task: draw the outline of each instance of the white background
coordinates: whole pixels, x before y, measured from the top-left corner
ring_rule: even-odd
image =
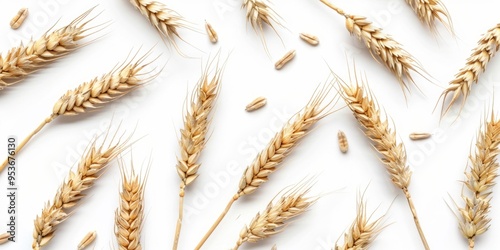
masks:
[[[145,195],[146,209],[142,242],[145,249],[171,248],[177,214],[179,179],[175,170],[178,131],[182,126],[182,108],[185,97],[195,84],[208,58],[220,51],[223,59],[230,54],[211,128],[211,136],[201,159],[200,178],[186,190],[186,216],[180,242],[180,249],[192,249],[210,226],[233,194],[245,167],[287,119],[307,102],[315,88],[329,76],[328,65],[344,79],[348,79],[347,59],[355,59],[358,70],[364,72],[374,93],[393,121],[400,140],[405,143],[410,164],[414,172],[410,189],[425,233],[432,249],[467,249],[466,242],[460,234],[451,197],[460,203],[460,190],[468,155],[480,124],[481,114],[491,103],[494,85],[500,83],[500,60],[494,59],[472,92],[461,116],[453,125],[453,113],[439,124],[439,112],[432,112],[440,93],[462,66],[482,34],[498,22],[498,4],[493,1],[444,1],[453,19],[457,35],[456,40],[440,26],[437,38],[422,24],[403,0],[376,0],[334,1],[349,13],[367,16],[399,42],[424,65],[425,69],[436,79],[437,86],[415,75],[415,79],[423,94],[414,88],[406,101],[394,76],[382,65],[376,63],[362,45],[346,31],[343,18],[315,0],[292,1],[274,0],[275,8],[284,19],[289,30],[278,29],[285,46],[269,28],[265,32],[272,59],[267,56],[258,37],[247,24],[239,0],[210,0],[168,1],[169,5],[195,24],[204,33],[203,20],[208,20],[219,33],[219,43],[212,45],[205,34],[184,30],[178,31],[193,47],[179,41],[184,52],[194,58],[184,58],[164,45],[156,31],[126,0],[102,1],[7,1],[0,10],[0,49],[4,52],[31,37],[38,38],[55,23],[57,28],[68,23],[82,12],[99,3],[94,13],[104,12],[91,23],[111,22],[110,26],[85,41],[97,40],[26,78],[23,82],[0,92],[0,152],[5,156],[7,136],[14,135],[20,140],[50,114],[54,103],[65,91],[108,71],[118,62],[123,61],[131,50],[147,50],[156,44],[151,58],[162,54],[153,66],[164,67],[164,71],[155,81],[113,104],[98,111],[73,117],[59,117],[32,140],[18,158],[18,233],[16,243],[0,246],[6,249],[30,249],[32,240],[33,220],[57,189],[94,134],[103,133],[112,116],[115,125],[122,121],[122,131],[132,132],[136,128],[133,138],[141,138],[132,148],[135,166],[138,170],[151,155],[152,164]],[[285,161],[280,169],[254,194],[238,201],[206,244],[204,249],[229,249],[236,242],[240,229],[282,189],[309,176],[318,176],[312,194],[323,195],[310,211],[297,219],[282,233],[260,243],[243,245],[242,249],[270,249],[275,242],[279,249],[330,249],[355,217],[356,195],[368,186],[365,196],[371,212],[378,207],[377,215],[387,212],[387,225],[370,249],[423,249],[404,196],[391,183],[382,165],[348,109],[343,109],[322,120]],[[73,249],[88,231],[97,230],[96,250],[117,245],[113,234],[114,212],[118,204],[119,168],[115,162],[96,183],[69,219],[60,225],[47,249]],[[490,249],[499,244],[500,223],[499,216],[500,199],[493,194],[490,230],[476,240],[477,249]],[[23,27],[14,32],[9,26],[10,18],[24,5],[31,12]],[[274,62],[290,49],[297,49],[297,57],[281,71],[274,70]],[[257,96],[266,96],[269,105],[254,113],[244,112],[245,105]],[[351,148],[346,155],[339,152],[336,138],[339,128],[347,134]],[[312,47],[298,38],[299,31],[316,34],[321,40],[319,47]],[[417,142],[408,140],[408,134],[416,131],[436,133],[432,139]],[[5,196],[0,202],[1,224],[7,219],[7,205]],[[5,188],[7,175],[4,171],[0,176],[0,187]],[[235,167],[237,171],[227,172],[227,167]]]

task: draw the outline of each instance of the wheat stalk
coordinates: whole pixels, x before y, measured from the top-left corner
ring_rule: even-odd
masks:
[[[79,41],[99,31],[100,30],[90,33],[87,32],[94,29],[100,25],[89,28],[86,27],[88,23],[92,21],[95,17],[87,21],[86,18],[94,8],[92,8],[81,15],[65,26],[52,32],[48,31],[37,40],[31,40],[26,46],[22,44],[16,47],[12,48],[2,56],[0,54],[0,90],[17,83],[21,81],[30,74],[45,66],[49,63],[63,57],[82,46]]]
[[[276,29],[276,25],[283,27],[282,19],[273,8],[268,0],[243,0],[242,8],[246,9],[246,19],[251,25],[253,29],[257,34],[261,40],[268,55],[269,53],[266,42],[263,32],[263,25],[267,25],[273,29],[280,39],[279,34]]]
[[[441,22],[445,27],[449,31],[454,34],[452,21],[447,9],[443,3],[439,0],[406,0],[406,1],[414,11],[417,15],[421,22],[422,22],[426,25],[434,32],[436,31],[436,22]]]
[[[219,93],[221,80],[224,68],[216,66],[215,71],[211,77],[209,76],[210,70],[210,64],[203,73],[191,96],[189,111],[185,112],[184,123],[184,127],[181,131],[181,136],[179,142],[181,152],[176,168],[181,180],[179,195],[179,215],[177,223],[173,249],[177,249],[182,223],[185,188],[198,177],[198,170],[201,165],[198,160],[206,143],[209,123],[210,123],[209,116]]]
[[[38,250],[47,244],[55,235],[55,231],[60,223],[64,222],[72,213],[72,208],[79,204],[80,200],[85,196],[85,191],[91,188],[94,184],[95,180],[99,178],[102,172],[116,156],[120,154],[128,145],[130,137],[123,138],[123,135],[118,136],[116,131],[107,144],[107,134],[104,138],[102,143],[97,143],[98,138],[92,141],[81,159],[75,172],[70,171],[68,178],[60,186],[52,202],[48,202],[43,209],[40,215],[37,216],[34,222],[33,241],[32,248]]]
[[[276,202],[271,201],[263,212],[257,214],[252,220],[248,226],[243,227],[235,246],[233,249],[236,250],[245,242],[254,243],[272,236],[283,231],[289,220],[304,213],[314,204],[318,197],[306,197],[311,187],[311,184],[301,184],[299,183],[292,189],[282,195]]]
[[[469,242],[469,249],[474,249],[475,242],[475,238],[485,232],[489,229],[491,220],[488,216],[491,206],[490,201],[492,197],[492,189],[495,184],[495,180],[497,176],[497,172],[499,165],[496,160],[499,153],[500,137],[500,120],[496,119],[492,111],[489,121],[485,120],[483,129],[479,131],[476,144],[476,150],[475,154],[470,156],[470,169],[465,173],[466,179],[464,182],[467,192],[462,192],[461,196],[464,201],[464,206],[459,209],[459,227],[462,234]]]
[[[460,110],[462,109],[470,93],[473,84],[478,82],[480,76],[486,69],[487,64],[500,48],[500,23],[494,27],[487,31],[479,41],[477,46],[467,60],[466,64],[449,84],[449,85],[442,93],[438,101],[442,98],[443,100],[441,112],[441,116],[445,115],[460,96],[463,96],[462,102]],[[449,104],[445,107],[446,99],[449,94],[453,94]]]
[[[120,250],[141,250],[142,248],[140,240],[144,216],[144,192],[147,175],[143,178],[136,174],[132,165],[129,173],[126,173],[122,164],[122,182],[120,194],[120,204],[115,213],[115,234]]]
[[[367,214],[366,201],[361,197],[357,203],[356,217],[348,231],[344,235],[344,243],[340,245],[335,245],[335,250],[366,250],[371,244],[375,239],[384,227],[382,226],[384,216],[379,217],[375,219],[372,219],[373,214]]]
[[[176,50],[181,54],[182,54],[175,40],[175,36],[183,41],[184,41],[178,32],[178,29],[181,28],[193,29],[190,24],[180,14],[166,6],[166,5],[160,2],[149,0],[130,0],[130,2],[135,8],[139,10],[142,15],[147,18],[149,22],[153,25],[162,36],[162,38],[167,39],[168,42],[173,45]]]
[[[364,16],[346,14],[343,10],[325,0],[319,0],[323,3],[341,15],[345,17],[347,30],[365,44],[365,46],[369,49],[372,56],[377,61],[381,60],[384,64],[396,77],[404,93],[407,89],[409,92],[409,85],[406,80],[418,87],[413,79],[410,72],[414,72],[426,78],[427,74],[419,62],[396,41],[389,35],[384,33],[382,29],[375,26]]]
[[[83,83],[75,89],[67,91],[56,103],[53,108],[52,114],[48,117],[30,134],[18,145],[15,153],[18,154],[34,135],[35,135],[46,125],[55,119],[60,116],[66,116],[75,115],[88,112],[94,110],[127,94],[138,87],[153,79],[156,75],[144,77],[151,72],[143,72],[144,68],[152,62],[144,63],[144,61],[150,53],[150,51],[143,56],[136,60],[134,55],[129,61],[116,66],[108,73],[99,78],[95,78],[88,82]],[[0,167],[0,172],[7,166],[7,160],[5,160]]]
[[[381,154],[381,160],[385,165],[387,170],[394,185],[402,190],[406,197],[411,211],[413,215],[414,221],[425,249],[430,249],[423,232],[408,188],[410,184],[411,176],[411,172],[409,167],[406,162],[406,151],[403,143],[398,143],[396,139],[396,131],[390,128],[387,119],[381,116],[379,107],[374,96],[371,93],[370,89],[365,85],[360,85],[356,76],[355,84],[349,85],[344,82],[340,84],[341,91],[341,95],[359,123],[364,129],[364,134],[372,141],[375,149]]]
[[[269,175],[273,173],[295,146],[307,133],[310,128],[320,120],[331,113],[338,99],[328,100],[328,96],[334,84],[330,81],[322,87],[317,89],[306,106],[289,120],[284,126],[271,140],[266,147],[259,153],[251,164],[246,169],[240,181],[238,190],[234,196],[230,199],[225,209],[220,215],[209,230],[198,244],[195,249],[200,249],[230,209],[233,203],[241,197],[255,192],[262,184],[268,181]]]

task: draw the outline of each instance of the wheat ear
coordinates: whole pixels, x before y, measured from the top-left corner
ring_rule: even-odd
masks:
[[[464,201],[464,206],[459,209],[459,227],[462,234],[469,242],[469,249],[474,249],[475,238],[485,232],[489,229],[491,220],[488,216],[491,206],[490,201],[492,197],[492,189],[495,184],[495,180],[497,176],[497,172],[499,165],[496,159],[499,153],[500,137],[500,120],[495,118],[493,111],[489,121],[484,120],[484,128],[479,131],[476,143],[476,151],[474,155],[470,155],[470,167],[466,173],[466,179],[464,182],[465,192],[462,192],[462,198]]]
[[[67,91],[56,103],[53,108],[52,114],[48,117],[31,133],[20,143],[16,150],[16,155],[20,152],[33,136],[37,134],[43,127],[51,122],[59,116],[66,116],[75,115],[88,112],[96,109],[123,96],[154,78],[157,75],[149,76],[144,76],[152,72],[144,72],[144,68],[152,62],[143,63],[150,53],[150,51],[143,56],[135,60],[136,55],[128,61],[116,66],[108,73],[99,78],[95,78],[88,82],[83,83],[75,89]],[[0,167],[0,173],[7,166],[7,158]]]
[[[164,4],[160,2],[149,0],[130,0],[130,2],[134,7],[140,11],[143,16],[147,18],[149,22],[153,25],[162,36],[162,38],[167,40],[180,54],[182,54],[175,40],[175,36],[176,37],[184,41],[178,32],[178,29],[181,28],[193,29],[190,23],[185,20],[185,18],[175,11],[171,9]]]
[[[500,23],[494,27],[487,31],[479,41],[477,46],[467,60],[466,64],[449,84],[449,85],[442,93],[438,101],[438,103],[442,97],[443,101],[441,111],[442,118],[447,113],[454,103],[458,100],[461,95],[463,97],[460,109],[462,109],[470,93],[473,83],[477,83],[481,74],[485,71],[488,63],[500,48]],[[452,97],[448,105],[445,105],[447,97],[450,93]]]
[[[181,131],[181,136],[179,142],[181,153],[176,167],[177,172],[181,179],[179,194],[179,215],[175,232],[173,249],[176,250],[178,247],[178,242],[182,226],[184,197],[185,193],[185,188],[198,177],[198,170],[201,164],[198,160],[205,145],[210,121],[209,116],[219,93],[221,80],[222,80],[223,68],[217,65],[214,73],[210,77],[210,64],[203,73],[191,96],[189,111],[185,112],[184,123],[184,127]]]
[[[140,240],[144,216],[144,191],[146,182],[147,174],[142,178],[134,171],[133,165],[131,165],[131,169],[127,174],[122,164],[121,172],[122,170],[122,183],[120,193],[120,204],[115,213],[115,234],[120,250],[141,250],[142,248]]]
[[[37,250],[46,245],[55,235],[55,231],[58,225],[67,219],[72,213],[72,208],[79,204],[80,200],[85,196],[85,191],[91,188],[94,184],[95,180],[101,176],[101,172],[106,168],[113,159],[127,148],[130,137],[123,137],[123,135],[118,135],[116,131],[108,142],[108,135],[105,136],[102,143],[97,143],[98,138],[92,141],[81,159],[75,172],[70,171],[68,178],[62,184],[59,188],[52,202],[48,202],[43,209],[40,215],[37,216],[34,222],[33,241],[32,247]]]
[[[359,123],[364,129],[364,133],[372,142],[376,150],[380,153],[382,162],[384,163],[394,185],[402,190],[406,197],[416,226],[425,249],[428,250],[429,247],[420,224],[408,187],[409,187],[412,174],[406,160],[406,151],[403,143],[398,143],[396,139],[396,134],[395,129],[390,129],[387,119],[381,116],[380,110],[375,98],[371,93],[370,89],[365,84],[359,84],[356,76],[355,84],[349,85],[345,83],[340,83],[341,95]]]
[[[27,76],[45,66],[49,63],[63,57],[82,46],[80,40],[99,31],[90,32],[101,25],[88,28],[86,26],[96,17],[86,20],[93,8],[84,13],[62,28],[52,31],[48,31],[38,39],[30,41],[26,46],[21,43],[19,46],[12,48],[5,54],[0,56],[0,90],[17,83],[21,81]]]
[[[246,9],[246,19],[251,25],[253,29],[257,34],[261,40],[268,55],[269,53],[266,42],[263,32],[263,25],[265,24],[272,28],[275,33],[277,34],[280,39],[279,34],[276,29],[276,25],[283,27],[282,19],[273,8],[268,0],[243,0],[242,8]]]
[[[344,243],[340,245],[335,245],[335,250],[356,250],[360,249],[367,250],[371,244],[382,230],[384,228],[383,224],[384,216],[379,217],[375,219],[372,219],[373,213],[367,215],[366,202],[362,197],[357,201],[356,217],[351,226],[348,230],[344,235]]]
[[[331,113],[338,99],[338,97],[328,101],[329,94],[333,86],[333,82],[331,81],[317,89],[310,100],[305,107],[290,119],[284,126],[271,140],[268,144],[256,157],[253,162],[246,169],[240,181],[238,190],[234,196],[230,199],[225,209],[219,216],[211,227],[198,244],[195,249],[200,249],[212,233],[228,212],[234,202],[243,196],[254,192],[264,183],[268,181],[269,175],[276,171],[278,166],[292,150],[297,143],[305,136],[310,128],[320,120]]]
[[[406,0],[406,1],[414,11],[417,15],[421,22],[428,26],[431,30],[431,31],[435,32],[437,28],[436,26],[436,22],[441,22],[450,33],[454,34],[452,21],[447,9],[443,3],[439,0]]]
[[[292,189],[285,193],[276,201],[272,201],[267,205],[266,209],[254,217],[248,226],[243,227],[240,233],[239,237],[233,250],[237,250],[244,242],[254,243],[272,236],[283,231],[289,220],[306,212],[315,202],[319,198],[315,197],[306,197],[311,187],[311,184],[303,184],[299,183]]]
[[[389,35],[384,33],[382,29],[374,26],[366,17],[355,15],[346,14],[343,10],[332,4],[326,0],[319,0],[323,3],[341,15],[345,17],[347,30],[365,44],[365,46],[369,49],[372,56],[377,61],[381,60],[384,64],[396,77],[404,93],[407,89],[409,92],[409,86],[408,81],[418,88],[410,72],[414,72],[426,78],[427,74],[419,62],[396,41]]]

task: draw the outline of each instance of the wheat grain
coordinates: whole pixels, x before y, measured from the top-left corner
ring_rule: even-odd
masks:
[[[385,165],[387,170],[394,185],[402,190],[406,197],[418,231],[425,249],[429,250],[429,247],[420,224],[408,187],[409,187],[412,174],[406,160],[406,151],[403,143],[398,143],[396,139],[396,134],[395,130],[389,128],[388,121],[381,116],[381,113],[375,98],[371,93],[370,89],[365,85],[360,85],[356,76],[354,84],[349,85],[344,82],[341,83],[341,95],[359,123],[364,129],[364,133],[373,142],[374,148],[381,154],[381,160]]]
[[[469,242],[469,249],[474,249],[475,241],[476,237],[486,232],[490,226],[491,219],[488,215],[491,208],[492,188],[496,184],[495,179],[496,179],[499,165],[497,161],[497,157],[499,153],[500,137],[500,120],[496,118],[492,111],[489,121],[485,119],[484,126],[479,132],[477,137],[475,154],[470,156],[470,166],[467,172],[465,173],[466,177],[464,184],[467,192],[462,192],[462,198],[464,201],[464,206],[459,209],[459,227],[462,234]]]
[[[382,29],[375,26],[364,16],[346,14],[343,10],[325,0],[319,0],[323,3],[341,15],[345,17],[346,21],[346,27],[350,34],[356,36],[369,49],[372,56],[377,61],[381,60],[386,67],[395,75],[404,93],[409,90],[409,86],[408,82],[418,87],[415,82],[410,72],[414,72],[424,77],[428,75],[420,64],[410,53],[405,50],[401,44],[396,41],[389,35],[384,33]]]
[[[40,215],[37,216],[34,222],[33,241],[32,247],[37,250],[46,245],[55,235],[55,231],[60,223],[64,222],[73,212],[73,207],[77,206],[85,195],[85,191],[91,188],[94,184],[95,180],[101,176],[101,172],[108,166],[111,161],[128,147],[130,137],[123,138],[123,135],[118,136],[116,131],[109,140],[108,144],[107,134],[101,143],[96,142],[99,138],[94,139],[90,144],[81,159],[75,172],[70,171],[67,180],[62,183],[57,192],[52,202],[48,202],[43,209]]]
[[[319,44],[319,40],[317,36],[306,33],[300,33],[299,36],[301,39],[311,45],[315,46]]]
[[[149,0],[130,0],[130,2],[134,7],[140,11],[143,16],[147,18],[149,22],[153,25],[162,36],[162,38],[166,39],[180,54],[182,54],[175,40],[175,36],[176,37],[184,41],[178,32],[178,29],[184,28],[189,29],[193,29],[190,23],[185,20],[181,15],[164,4],[160,2]]]
[[[208,128],[210,121],[209,117],[219,93],[224,68],[217,66],[211,77],[210,75],[212,61],[203,73],[191,96],[189,111],[185,112],[184,123],[184,127],[181,131],[181,136],[179,142],[181,151],[176,168],[178,174],[181,179],[179,194],[179,216],[175,233],[173,250],[177,249],[182,224],[183,210],[183,205],[186,186],[192,183],[198,176],[198,170],[201,164],[198,160],[206,143],[206,136],[208,132]]]
[[[122,183],[120,193],[120,204],[115,213],[115,234],[120,250],[142,250],[141,241],[141,234],[144,216],[144,192],[146,181],[146,176],[143,178],[136,174],[132,165],[130,172],[126,174],[122,164]]]
[[[331,100],[327,100],[333,85],[333,81],[329,81],[328,83],[317,89],[305,107],[291,118],[275,136],[271,140],[266,147],[259,153],[251,164],[246,169],[240,180],[238,191],[229,201],[224,210],[198,244],[195,249],[200,249],[230,209],[233,203],[241,197],[255,192],[261,185],[268,181],[269,175],[273,173],[295,146],[307,133],[310,128],[320,120],[331,113],[338,99],[336,97]]]
[[[344,235],[344,244],[336,244],[335,250],[366,250],[371,244],[375,239],[384,227],[382,226],[384,216],[379,217],[375,219],[372,219],[373,214],[367,214],[366,201],[361,197],[358,202],[356,211],[357,211],[356,217],[348,230]]]
[[[45,125],[51,122],[59,116],[67,116],[80,114],[94,110],[125,95],[154,78],[158,74],[151,76],[144,76],[151,72],[144,72],[144,68],[153,62],[143,63],[151,52],[149,52],[136,60],[134,55],[130,60],[116,66],[108,73],[99,78],[95,78],[88,82],[83,83],[75,89],[67,91],[56,103],[53,108],[52,114],[48,117],[30,134],[18,145],[15,153],[18,154],[35,134],[36,135]],[[0,167],[0,173],[8,163],[6,159]]]
[[[11,237],[10,233],[3,233],[1,234],[0,235],[0,245],[6,243],[8,241],[9,241],[10,236]]]
[[[22,44],[9,50],[6,54],[0,56],[0,90],[7,87],[22,81],[25,77],[41,68],[51,62],[63,57],[82,46],[78,41],[94,33],[88,33],[88,31],[93,30],[96,26],[90,28],[86,27],[88,23],[92,21],[95,17],[87,21],[86,18],[93,9],[90,9],[75,19],[69,24],[57,30],[52,31],[48,31],[39,39],[30,41],[26,46]]]
[[[266,24],[273,29],[274,32],[279,36],[277,31],[275,25],[282,26],[283,28],[282,19],[273,8],[268,0],[243,0],[242,8],[246,9],[246,19],[251,25],[253,29],[257,34],[261,40],[267,53],[269,54],[265,38],[263,32],[263,25]]]
[[[80,242],[77,247],[78,250],[82,250],[84,249],[92,243],[96,238],[96,236],[97,236],[95,231],[90,231],[92,232],[87,233],[84,237]]]
[[[214,29],[211,24],[209,24],[206,20],[205,22],[205,27],[210,40],[213,43],[217,43],[218,39],[218,35],[216,31]]]
[[[424,133],[414,132],[409,135],[409,138],[412,140],[421,140],[426,139],[431,137],[431,134],[429,133]]]
[[[443,3],[439,0],[405,0],[411,7],[417,15],[421,22],[422,22],[426,25],[434,32],[436,31],[436,22],[441,22],[444,26],[450,33],[454,34],[452,21],[447,9]]]
[[[251,112],[259,109],[266,105],[267,101],[268,100],[264,97],[258,97],[255,99],[246,106],[245,110],[249,112]]]
[[[291,219],[304,213],[314,204],[317,199],[316,197],[306,197],[311,187],[310,184],[303,184],[299,183],[295,187],[284,194],[276,201],[271,201],[263,212],[257,214],[252,220],[249,225],[244,227],[240,232],[240,234],[235,246],[233,249],[236,250],[245,242],[254,243],[272,236],[283,231],[287,224]]]
[[[272,246],[274,247],[271,248],[271,250],[277,250],[277,248],[276,244]]]
[[[478,82],[480,76],[486,69],[487,64],[500,48],[500,23],[494,27],[487,31],[479,41],[477,47],[473,49],[472,53],[468,59],[465,66],[456,74],[454,79],[450,82],[448,87],[443,92],[439,98],[438,103],[442,97],[443,101],[441,111],[441,116],[443,117],[457,100],[461,96],[463,96],[462,102],[460,110],[463,108],[472,88],[473,84]],[[452,97],[449,103],[445,108],[447,96],[452,93]]]
[[[296,53],[296,51],[295,50],[291,50],[288,52],[280,59],[275,63],[275,68],[278,70],[282,68],[290,61],[295,57]]]
[[[28,14],[28,9],[26,8],[21,8],[15,16],[11,19],[10,24],[10,25],[12,29],[17,29],[22,25]]]
[[[338,136],[338,140],[339,148],[342,153],[346,153],[348,151],[349,145],[347,138],[344,132],[340,130],[339,129],[337,136]]]

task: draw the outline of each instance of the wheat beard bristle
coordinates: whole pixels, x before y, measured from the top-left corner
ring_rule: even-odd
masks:
[[[373,213],[367,215],[366,202],[361,196],[357,204],[357,212],[356,217],[348,231],[344,235],[344,243],[340,245],[335,245],[335,250],[347,250],[368,249],[368,248],[378,235],[384,228],[382,224],[385,216],[382,216],[372,220]]]
[[[212,226],[203,237],[195,248],[195,250],[199,250],[210,236],[228,212],[234,202],[243,196],[254,192],[264,183],[268,181],[268,176],[275,171],[277,167],[292,150],[299,140],[305,136],[310,128],[320,120],[333,112],[333,109],[338,100],[337,96],[331,100],[327,100],[330,93],[333,87],[333,80],[323,85],[318,87],[310,100],[304,108],[291,118],[269,143],[266,148],[259,153],[252,164],[247,167],[239,183],[239,189],[235,195],[230,199],[223,212],[221,213]]]
[[[492,187],[496,184],[495,180],[498,174],[497,173],[499,165],[496,159],[499,153],[500,135],[500,120],[496,119],[492,111],[489,121],[485,120],[483,129],[479,131],[476,144],[476,150],[475,154],[469,157],[471,166],[465,174],[467,179],[464,182],[465,190],[462,191],[462,198],[464,201],[464,207],[459,208],[459,227],[462,234],[468,241],[470,250],[474,248],[475,238],[488,230],[490,226],[491,219],[488,215],[491,208],[490,200],[492,199]]]
[[[436,22],[441,22],[450,33],[454,34],[453,25],[449,14],[447,9],[443,3],[439,0],[406,0],[406,1],[414,11],[417,15],[421,22],[425,24],[430,28],[432,32],[435,32],[437,28],[436,26]]]
[[[235,247],[232,249],[237,250],[244,242],[254,243],[267,238],[283,231],[288,223],[291,219],[304,213],[317,201],[318,197],[306,197],[311,187],[311,184],[303,183],[299,183],[294,187],[279,198],[276,202],[271,201],[263,212],[256,215],[248,226],[243,227],[241,231]]]
[[[275,25],[284,27],[282,21],[282,19],[277,13],[270,5],[269,1],[265,0],[243,0],[242,8],[246,10],[246,15],[247,21],[251,24],[252,28],[258,35],[265,49],[267,54],[269,54],[266,41],[263,32],[263,24],[266,24],[273,29],[273,30],[278,36],[281,39]]]
[[[51,122],[59,116],[64,116],[75,115],[97,109],[110,102],[116,100],[153,79],[160,73],[145,77],[156,69],[146,72],[142,70],[157,59],[154,59],[150,62],[144,62],[151,52],[151,50],[141,57],[135,60],[136,54],[129,60],[117,66],[109,73],[104,75],[100,78],[95,78],[88,82],[82,84],[75,89],[66,92],[56,103],[53,108],[52,114],[48,117],[30,134],[19,144],[16,150],[16,155],[20,152],[33,136],[37,134],[44,126]],[[7,166],[7,158],[0,167],[0,172]]]
[[[500,48],[500,23],[493,28],[487,31],[479,41],[477,47],[473,50],[464,67],[455,75],[455,79],[450,82],[448,87],[443,92],[439,98],[438,104],[442,97],[443,101],[441,111],[441,117],[443,117],[450,109],[460,96],[463,96],[460,111],[461,111],[470,93],[473,84],[478,82],[480,76],[486,69],[488,63]],[[449,94],[453,95],[448,105],[446,105],[446,99]]]
[[[9,50],[4,56],[0,55],[0,91],[4,88],[20,82],[28,75],[34,72],[49,63],[63,57],[82,46],[79,42],[82,39],[99,31],[99,30],[89,33],[88,32],[100,26],[100,25],[88,28],[85,26],[96,17],[85,20],[94,8],[92,8],[78,17],[66,26],[52,32],[48,31],[39,39],[30,41],[26,46],[22,44]]]
[[[127,174],[122,170],[122,188],[120,192],[120,205],[115,214],[115,234],[120,250],[141,250],[142,248],[140,239],[143,223],[144,199],[145,179],[140,178],[140,176],[135,173],[132,165],[132,170]]]
[[[169,8],[164,4],[160,2],[148,0],[130,0],[130,2],[134,7],[140,11],[143,16],[147,18],[150,23],[157,29],[160,34],[162,34],[162,38],[166,39],[181,55],[183,55],[178,46],[175,40],[175,36],[183,41],[184,41],[178,32],[178,29],[181,28],[193,29],[190,23],[186,21],[184,17],[183,17],[175,11]]]
[[[413,216],[414,220],[416,226],[423,244],[426,250],[430,249],[422,229],[408,188],[410,184],[411,176],[411,172],[406,162],[406,152],[403,143],[397,143],[395,129],[390,129],[386,118],[381,117],[379,108],[375,98],[371,93],[370,89],[365,84],[360,85],[356,76],[354,85],[349,85],[339,79],[341,91],[341,95],[359,123],[364,129],[364,133],[372,142],[375,149],[381,154],[381,160],[384,164],[392,182],[404,193]]]
[[[48,202],[43,209],[41,214],[37,216],[34,222],[33,240],[32,249],[39,250],[49,242],[55,235],[55,231],[58,225],[66,220],[71,214],[73,210],[72,208],[79,204],[80,200],[85,196],[85,191],[91,188],[94,184],[95,180],[101,176],[101,172],[106,168],[113,159],[127,148],[130,137],[123,138],[123,135],[119,136],[115,133],[107,144],[107,135],[99,146],[96,140],[92,141],[84,155],[79,162],[76,172],[71,171],[67,180],[62,183],[58,190],[52,203]]]
[[[179,217],[177,221],[173,250],[177,249],[182,223],[185,188],[195,180],[198,176],[198,170],[201,164],[198,160],[206,143],[206,136],[208,132],[208,128],[210,121],[209,117],[219,93],[224,67],[219,67],[217,62],[215,71],[212,77],[209,77],[210,69],[210,64],[206,69],[203,73],[191,96],[189,111],[185,112],[184,123],[184,127],[181,131],[181,136],[179,142],[181,153],[176,168],[178,174],[181,179],[179,194]],[[215,63],[213,61],[209,64]]]

